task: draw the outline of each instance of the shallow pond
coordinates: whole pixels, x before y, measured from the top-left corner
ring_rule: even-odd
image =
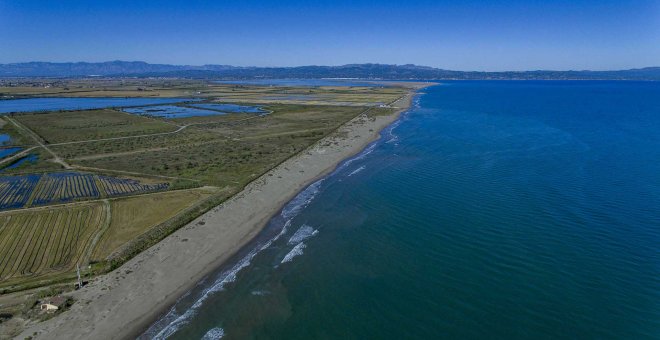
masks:
[[[9,148],[4,148],[0,149],[0,159],[14,154],[19,151],[23,149],[19,147],[11,147]]]
[[[34,163],[38,160],[38,156],[34,154],[30,154],[9,165],[5,167],[1,170],[0,171],[1,172],[8,169],[12,169],[17,167],[25,163]],[[0,156],[0,157],[4,157],[5,156]]]
[[[144,115],[166,118],[170,119],[203,116],[223,115],[227,113],[211,110],[205,110],[191,107],[187,107],[171,105],[161,105],[157,106],[136,107],[126,108],[122,111],[133,114]]]
[[[0,134],[0,145],[7,145],[11,141],[11,137],[7,134]]]
[[[158,104],[165,104],[182,102],[192,100],[184,98],[29,98],[23,99],[0,100],[0,114],[4,113],[21,112],[45,111],[68,110],[74,110],[95,109],[109,107],[117,107],[136,106]]]

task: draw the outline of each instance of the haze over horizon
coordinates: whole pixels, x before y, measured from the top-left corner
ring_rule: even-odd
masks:
[[[220,64],[238,66],[264,66],[339,65],[359,63],[412,64],[462,71],[578,70],[613,70],[658,66],[660,54],[660,5],[653,1],[561,1],[550,4],[515,0],[502,2],[470,1],[457,4],[446,1],[413,1],[408,3],[361,1],[346,2],[256,1],[210,4],[199,1],[151,1],[136,3],[128,1],[67,1],[62,3],[31,1],[16,3],[0,1],[0,63],[39,61],[58,62],[136,60],[152,63],[186,65]]]

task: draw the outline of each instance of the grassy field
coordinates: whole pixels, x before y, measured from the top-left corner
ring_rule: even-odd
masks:
[[[71,111],[14,115],[15,119],[39,135],[48,144],[99,139],[176,131],[177,126],[162,121],[109,109],[101,110]]]
[[[55,149],[74,164],[86,167],[128,171],[131,170],[147,174],[197,179],[206,185],[241,187],[251,180],[285,159],[309,146],[314,142],[365,110],[365,108],[336,106],[332,107],[292,105],[272,105],[273,113],[263,117],[230,123],[212,123],[190,127],[186,134],[179,134],[168,136],[158,136],[159,141],[151,140],[134,144],[135,148],[129,148],[119,143],[113,143],[111,151],[100,154],[83,156],[84,149],[64,146],[66,151],[59,147]]]
[[[176,191],[153,194],[114,200],[111,203],[111,222],[107,232],[103,236],[92,254],[92,260],[99,261],[105,260],[120,247],[147,231],[152,227],[167,220],[180,213],[185,209],[217,192],[217,190],[206,188]],[[151,207],[145,210],[144,207]]]

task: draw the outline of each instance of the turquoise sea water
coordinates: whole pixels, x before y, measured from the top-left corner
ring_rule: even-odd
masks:
[[[660,338],[660,84],[651,82],[579,82],[559,81],[481,82],[447,82],[425,90],[416,106],[361,155],[344,163],[331,175],[307,188],[270,222],[264,233],[225,267],[203,281],[145,334],[143,338],[204,339],[404,339],[655,339]]]

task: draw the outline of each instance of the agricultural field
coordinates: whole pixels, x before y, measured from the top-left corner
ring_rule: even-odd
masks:
[[[40,179],[41,175],[27,175],[23,176],[4,176],[0,177],[0,210],[20,208],[25,206],[33,191],[36,187]]]
[[[13,80],[0,81],[0,96],[19,98],[39,96],[44,97],[189,97],[206,88],[206,83],[200,81],[179,79],[174,80],[142,79],[129,79],[102,78],[98,79],[47,79]]]
[[[61,173],[50,173],[43,175],[41,180],[35,192],[32,202],[33,205],[42,205],[54,202],[68,202],[77,199],[85,199],[100,198],[100,193],[96,185],[94,175],[90,174],[86,174],[69,172]]]
[[[120,178],[110,176],[100,175],[99,174],[98,179],[101,184],[102,189],[105,191],[106,195],[110,197],[133,194],[138,194],[156,191],[166,190],[170,183],[164,183],[146,184],[134,179]]]
[[[6,212],[0,212],[0,292],[19,284],[35,284],[74,276],[76,264],[85,267],[89,264],[107,259],[111,253],[137,236],[166,221],[217,192],[215,188],[198,188],[105,200],[76,203],[66,206],[58,206]],[[147,210],[145,206],[153,207]]]
[[[308,88],[272,87],[248,87],[232,85],[212,85],[207,91],[222,102],[263,104],[269,103],[288,104],[311,105],[354,106],[376,106],[392,102],[405,93],[401,88],[393,87],[329,87],[325,86]]]
[[[302,87],[244,85],[212,83],[195,80],[121,79],[85,79],[57,80],[43,79],[24,83],[6,84],[0,84],[0,95],[15,97],[15,98],[41,96],[63,97],[191,97],[220,100],[224,102],[241,103],[247,102],[256,103],[306,104],[315,105],[344,105],[371,106],[390,102],[403,94],[405,89],[394,86],[385,87],[379,86],[354,86],[350,87],[334,86]]]
[[[0,286],[5,286],[17,282],[22,278],[41,279],[51,276],[72,271],[77,263],[82,265],[95,243],[97,236],[105,228],[109,221],[108,203],[99,202],[78,204],[72,207],[63,207],[31,211],[21,211],[10,213],[0,213]]]
[[[109,108],[103,109],[11,114],[0,119],[0,131],[11,135],[12,145],[23,149],[0,159],[0,289],[16,290],[71,278],[75,264],[92,265],[92,272],[99,273],[112,268],[157,242],[192,219],[236,193],[253,180],[283,161],[302,151],[353,118],[363,114],[369,117],[393,113],[389,105],[406,93],[405,89],[397,87],[310,87],[244,86],[181,80],[100,79],[88,80],[44,80],[50,87],[15,86],[1,89],[23,97],[39,95],[95,97],[106,96],[148,96],[200,98],[197,102],[168,105],[170,111],[193,107],[223,114],[191,117],[167,113],[143,116]]]
[[[10,176],[0,176],[0,210],[16,209],[26,207],[85,200],[145,193],[166,190],[169,186],[169,182],[157,181],[150,183],[145,183],[132,178],[123,178],[98,174],[74,172],[53,172],[53,173]]]

